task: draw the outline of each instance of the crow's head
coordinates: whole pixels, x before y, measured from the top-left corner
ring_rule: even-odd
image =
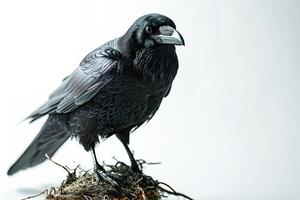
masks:
[[[121,48],[126,51],[132,53],[138,49],[152,47],[156,45],[184,45],[184,40],[180,33],[176,29],[175,23],[169,18],[163,15],[159,14],[149,14],[138,18],[135,22],[129,29],[124,36],[121,37]]]

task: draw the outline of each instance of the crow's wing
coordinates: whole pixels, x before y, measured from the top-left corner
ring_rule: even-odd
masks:
[[[96,94],[110,81],[111,81],[116,74],[118,66],[118,59],[121,55],[119,51],[108,45],[97,48],[85,57],[78,68],[69,76],[64,79],[62,83],[49,97],[48,101],[35,111],[28,117],[32,121],[33,121],[44,115],[51,113],[66,113],[70,112],[74,110],[79,106],[83,104],[88,101]]]

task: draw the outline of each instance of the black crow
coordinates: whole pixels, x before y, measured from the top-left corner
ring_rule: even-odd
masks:
[[[77,69],[62,81],[61,85],[50,95],[48,101],[31,114],[28,118],[31,122],[47,114],[48,118],[39,133],[25,151],[7,172],[9,176],[20,170],[35,166],[46,159],[45,153],[51,157],[66,140],[71,137],[76,137],[85,150],[92,153],[94,165],[94,170],[97,180],[102,178],[116,184],[96,159],[95,146],[99,141],[99,136],[104,139],[115,134],[125,147],[131,162],[131,167],[134,172],[141,172],[128,146],[129,142],[129,134],[145,122],[151,119],[158,109],[162,101],[169,93],[178,68],[178,62],[174,45],[184,45],[184,40],[171,19],[161,14],[148,14],[137,19],[124,35],[106,43],[88,54],[82,61]]]

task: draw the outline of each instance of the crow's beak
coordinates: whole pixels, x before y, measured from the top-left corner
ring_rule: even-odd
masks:
[[[162,44],[166,44],[181,45],[185,45],[184,40],[180,33],[170,26],[161,26],[159,29],[159,33],[153,37],[157,43]]]

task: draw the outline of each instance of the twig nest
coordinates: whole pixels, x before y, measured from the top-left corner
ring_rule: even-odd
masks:
[[[97,184],[95,176],[89,171],[85,171],[79,168],[77,168],[73,173],[69,172],[67,179],[63,182],[59,188],[53,189],[47,197],[48,200],[110,200],[110,199],[114,200],[118,199],[125,200],[139,200],[143,199],[148,200],[156,200],[160,199],[163,195],[159,188],[158,182],[152,179],[152,177],[135,173],[131,171],[130,167],[121,162],[117,162],[117,164],[113,166],[109,165],[105,166],[108,168],[108,172],[115,175],[117,177],[116,180],[118,184],[118,188],[113,187],[109,183],[104,180],[102,180]]]
[[[131,168],[122,162],[118,162],[114,165],[105,165],[107,172],[114,176],[118,186],[117,188],[104,180],[101,181],[97,184],[96,178],[92,172],[82,169],[78,166],[72,170],[54,161],[50,157],[46,157],[52,162],[66,170],[68,174],[67,178],[62,183],[59,187],[44,191],[39,194],[25,198],[26,200],[34,198],[46,193],[47,194],[46,199],[49,200],[158,200],[169,195],[181,196],[186,199],[193,200],[189,196],[175,191],[172,187],[165,183],[156,181],[151,177],[144,174],[136,173],[132,172]],[[142,170],[144,164],[160,164],[158,163],[148,163],[143,160],[136,160]]]

